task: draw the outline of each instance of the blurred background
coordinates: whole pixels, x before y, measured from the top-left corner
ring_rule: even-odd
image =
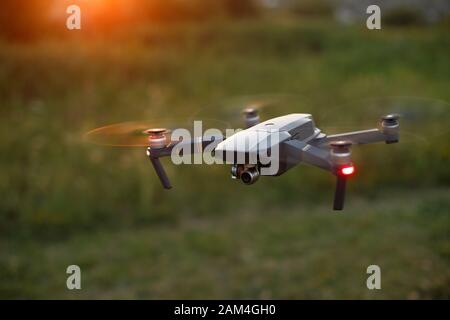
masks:
[[[449,1],[215,0],[2,0],[0,10],[0,298],[22,298],[111,298],[168,299],[242,298],[309,299],[450,298],[450,203],[449,130],[450,72]],[[321,170],[300,165],[279,178],[263,178],[251,188],[231,179],[228,166],[176,166],[164,161],[174,187],[170,192],[163,191],[142,148],[116,148],[93,145],[83,140],[83,134],[92,128],[121,121],[175,117],[232,121],[224,118],[245,102],[266,95],[291,96],[272,108],[271,116],[294,112],[312,112],[319,126],[347,125],[361,129],[375,126],[379,115],[400,103],[403,108],[415,107],[412,118],[426,119],[410,126],[405,143],[355,147],[353,153],[357,171],[349,185],[345,212],[337,213],[330,210],[335,179]],[[66,290],[66,268],[73,263],[82,269],[82,291]],[[382,30],[371,31],[366,28],[367,5],[379,4],[382,12]],[[66,30],[66,7],[71,4],[80,5],[82,30]],[[373,263],[382,269],[382,290],[368,291],[366,268]]]

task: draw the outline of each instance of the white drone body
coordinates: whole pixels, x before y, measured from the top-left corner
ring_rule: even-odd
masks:
[[[250,163],[249,159],[258,159],[260,163],[268,165],[275,161],[279,163],[286,162],[285,154],[280,154],[280,147],[282,143],[294,139],[306,142],[318,137],[321,133],[320,129],[316,128],[311,114],[290,114],[281,117],[273,118],[238,132],[219,143],[215,149],[215,155],[225,161],[229,162],[229,159],[235,159],[235,166],[238,159],[247,159],[246,163],[238,163],[241,165],[250,165],[256,163]],[[260,175],[279,175],[287,170],[267,171],[269,170],[261,170]],[[278,158],[273,159],[273,151],[277,151]],[[234,179],[237,176],[233,175]]]

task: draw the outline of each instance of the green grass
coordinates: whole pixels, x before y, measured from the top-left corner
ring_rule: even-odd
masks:
[[[170,225],[147,225],[134,228],[107,229],[99,228],[95,231],[76,235],[64,241],[17,241],[12,246],[2,243],[2,293],[3,297],[61,298],[266,298],[448,298],[449,273],[448,260],[450,253],[448,234],[450,230],[448,189],[425,191],[420,198],[413,199],[406,193],[386,193],[387,202],[362,200],[354,196],[345,213],[335,213],[323,205],[308,209],[298,205],[287,210],[271,209],[265,212],[256,212],[250,208],[237,208],[236,213],[199,218],[185,217]],[[76,262],[82,269],[82,291],[74,292],[65,289],[65,267]],[[377,263],[382,269],[382,291],[370,291],[365,288],[366,267]]]
[[[300,167],[277,179],[267,178],[250,188],[229,179],[229,167],[166,166],[175,187],[170,193],[162,191],[142,150],[114,149],[88,145],[81,139],[83,132],[100,125],[128,120],[191,115],[218,118],[222,113],[219,101],[230,96],[267,93],[296,93],[302,98],[293,105],[280,106],[278,113],[310,111],[317,116],[327,113],[330,124],[349,115],[356,119],[365,113],[365,108],[343,109],[340,105],[362,98],[386,95],[424,96],[449,101],[450,44],[445,27],[393,29],[376,32],[319,22],[245,22],[234,23],[154,27],[109,39],[81,39],[49,40],[32,44],[0,44],[0,232],[0,296],[4,298],[440,298],[450,297],[449,248],[449,141],[446,134],[431,144],[400,144],[387,147],[383,145],[355,149],[354,155],[360,169],[350,185],[347,211],[337,214],[329,210],[333,189],[332,177],[314,168]],[[83,291],[74,293],[65,289],[65,268],[70,264],[80,264],[83,274]],[[382,266],[382,291],[372,293],[365,288],[365,269],[370,263]],[[449,110],[422,131],[448,126]]]

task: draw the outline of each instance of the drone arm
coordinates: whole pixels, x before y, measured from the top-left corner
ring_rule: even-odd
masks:
[[[315,166],[330,172],[336,175],[336,186],[334,195],[333,210],[342,210],[344,205],[346,187],[347,177],[340,173],[336,172],[336,168],[333,164],[333,162],[330,157],[330,152],[326,149],[316,147],[297,140],[293,140],[283,143],[286,149],[288,161],[299,163],[302,162]]]
[[[399,141],[399,119],[398,115],[392,114],[382,117],[381,126],[380,130],[379,128],[344,133],[332,135],[330,135],[318,140],[318,144],[322,146],[325,144],[329,144],[335,141],[349,141],[353,144],[366,144],[379,142],[383,141],[387,143],[395,143]]]
[[[208,137],[200,137],[196,138],[186,141],[173,142],[165,148],[157,149],[152,149],[149,151],[153,157],[161,157],[170,156],[173,152],[177,152],[178,155],[184,155],[185,151],[189,151],[189,154],[194,154],[203,152],[204,149],[211,144],[217,144],[223,140],[223,137],[210,136]]]
[[[330,155],[329,151],[306,143],[298,140],[291,140],[283,143],[287,154],[287,159],[290,164],[303,162],[313,166],[315,166],[327,171],[332,171],[332,166],[330,160]]]
[[[380,142],[389,140],[389,137],[380,130],[378,129],[371,129],[367,130],[357,131],[338,134],[330,135],[320,140],[320,145],[328,144],[334,141],[349,141],[353,144],[366,144]]]
[[[159,158],[172,155],[172,152],[176,152],[177,155],[183,155],[184,151],[188,150],[190,154],[202,153],[203,149],[217,141],[221,142],[221,137],[202,137],[186,141],[182,141],[173,143],[165,147],[159,148],[147,148],[147,154],[159,179],[160,179],[161,183],[165,189],[171,189],[172,187],[169,179]],[[173,150],[176,146],[177,150]]]

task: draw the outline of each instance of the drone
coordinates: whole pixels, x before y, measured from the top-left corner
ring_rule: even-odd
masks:
[[[254,184],[261,176],[279,176],[300,164],[308,164],[324,170],[336,176],[336,184],[333,205],[333,210],[343,210],[344,204],[347,179],[354,174],[355,169],[351,156],[351,146],[382,142],[389,144],[399,142],[399,114],[389,114],[382,117],[378,128],[328,135],[317,128],[311,114],[299,113],[294,113],[274,118],[261,122],[258,110],[254,108],[247,108],[242,111],[245,129],[238,132],[226,138],[222,138],[204,136],[199,139],[172,141],[166,136],[170,131],[163,128],[148,129],[144,131],[148,138],[147,155],[164,189],[171,189],[172,185],[159,158],[170,156],[173,150],[181,146],[186,147],[193,153],[198,152],[198,145],[202,150],[214,143],[213,154],[217,157],[233,154],[244,161],[235,161],[231,163],[231,175],[233,179],[241,180],[246,185]],[[267,150],[277,146],[278,165],[276,171],[264,170],[268,165],[261,156],[261,150]],[[253,144],[241,143],[256,133],[264,138]],[[257,160],[250,162],[249,159]]]

